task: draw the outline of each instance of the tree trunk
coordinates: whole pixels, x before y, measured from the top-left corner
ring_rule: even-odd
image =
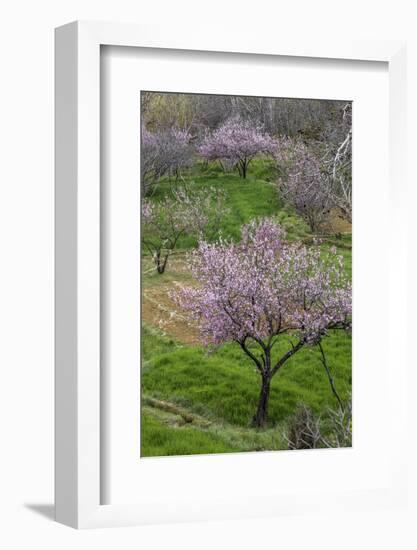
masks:
[[[246,179],[247,169],[247,162],[248,161],[244,160],[242,162],[242,175],[243,179]]]
[[[267,375],[263,375],[262,380],[261,389],[259,397],[257,411],[252,421],[252,427],[262,428],[266,426],[267,421],[268,409],[270,390],[270,382],[271,378]]]
[[[247,161],[243,159],[240,159],[236,165],[238,170],[239,175],[244,179],[246,179],[247,167]]]
[[[161,253],[159,250],[156,254],[155,262],[157,270],[157,271],[159,274],[163,274],[165,270],[168,258],[168,255],[166,255],[162,261],[161,257]]]

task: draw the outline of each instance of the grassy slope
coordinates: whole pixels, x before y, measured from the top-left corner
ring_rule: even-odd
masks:
[[[269,414],[271,426],[275,432],[276,441],[271,445],[268,433],[266,438],[262,431],[250,430],[249,424],[256,407],[260,380],[250,361],[235,344],[226,345],[215,353],[208,355],[202,348],[182,346],[144,325],[143,330],[143,361],[142,386],[143,394],[166,400],[208,420],[215,424],[215,434],[221,429],[225,432],[219,441],[230,443],[235,450],[282,448],[281,433],[286,420],[293,414],[297,403],[304,402],[310,406],[318,413],[328,406],[335,406],[336,402],[330,391],[329,383],[316,349],[305,349],[296,354],[274,378],[272,382]],[[351,338],[341,333],[334,333],[325,340],[324,345],[328,362],[342,398],[347,398],[351,385]],[[143,454],[150,455],[154,452],[153,446],[147,447],[152,438],[145,424]],[[167,428],[181,439],[184,430],[172,427]],[[199,446],[198,452],[211,452],[212,442],[207,446]],[[233,437],[240,431],[242,436],[240,440]],[[165,454],[172,454],[169,448],[165,448]],[[253,437],[242,437],[251,433]]]
[[[142,391],[144,395],[168,401],[206,419],[210,424],[204,427],[178,421],[179,416],[147,407],[142,410],[142,456],[227,452],[285,448],[281,433],[286,420],[294,413],[297,403],[303,402],[311,406],[318,414],[324,407],[336,405],[317,351],[304,349],[293,357],[272,381],[270,408],[271,428],[261,432],[248,427],[256,406],[259,389],[259,378],[251,363],[236,345],[230,344],[210,356],[199,346],[186,346],[163,334],[153,327],[144,325],[142,332]],[[234,175],[226,175],[216,168],[211,167],[205,171],[199,170],[187,178],[196,186],[219,185],[227,191],[230,214],[220,227],[224,236],[238,239],[241,225],[255,217],[275,215],[286,228],[290,238],[300,238],[308,233],[305,224],[281,204],[272,185],[268,183],[269,166],[262,162],[257,162],[246,181]],[[351,386],[351,339],[346,334],[336,333],[328,337],[323,344],[340,394],[346,399]],[[147,288],[179,278],[178,273],[171,273],[169,267],[167,273],[161,276],[150,273],[143,276],[143,287]],[[347,270],[351,271],[351,251],[344,246],[350,242],[349,236],[344,236],[338,249],[345,258]],[[169,188],[171,182],[165,181],[158,188],[153,200],[158,200]],[[194,238],[186,237],[180,241],[180,249],[188,249],[196,245]],[[288,343],[283,342],[281,349],[277,346],[276,353],[283,350]],[[323,249],[327,249],[331,244],[323,244]]]
[[[197,170],[185,178],[186,184],[191,185],[196,188],[209,187],[219,187],[227,192],[227,202],[230,212],[222,221],[220,228],[223,237],[239,240],[240,236],[240,227],[254,218],[278,215],[279,222],[289,230],[290,234],[295,231],[303,233],[307,231],[306,225],[295,215],[285,209],[278,196],[274,187],[265,179],[258,179],[257,174],[265,176],[264,162],[260,161],[254,165],[253,171],[249,173],[246,179],[242,179],[236,173],[224,174],[217,166],[205,171]],[[157,187],[151,200],[158,200],[168,192],[171,186],[180,185],[181,181],[177,183],[165,179]],[[196,245],[196,238],[185,236],[179,240],[177,249],[190,249]]]
[[[143,414],[142,435],[142,449],[144,449],[143,456],[164,456],[198,454],[206,454],[230,452],[236,451],[236,449],[209,432],[208,433],[191,427],[184,427],[179,432],[179,428],[169,427],[149,414]]]

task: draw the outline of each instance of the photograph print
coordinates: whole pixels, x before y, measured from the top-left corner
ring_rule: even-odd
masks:
[[[350,101],[175,93],[144,91],[140,94],[141,280],[141,457],[352,447],[352,105]]]

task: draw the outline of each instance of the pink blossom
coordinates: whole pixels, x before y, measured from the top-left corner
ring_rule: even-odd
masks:
[[[342,257],[331,254],[324,255],[318,247],[285,243],[283,229],[269,219],[253,221],[242,228],[240,244],[222,240],[214,245],[201,241],[197,250],[190,254],[191,271],[199,285],[195,287],[184,287],[172,296],[199,327],[203,344],[217,346],[234,340],[254,362],[262,378],[261,398],[254,421],[255,426],[265,425],[270,380],[288,359],[302,347],[316,344],[332,329],[349,329],[351,321],[351,286],[344,269]],[[291,340],[291,348],[274,363],[270,352],[275,342],[285,336]],[[255,344],[259,353],[252,351],[250,343]]]
[[[206,136],[198,151],[202,157],[208,160],[216,160],[225,161],[238,169],[241,176],[245,179],[247,172],[247,168],[255,156],[262,153],[265,154],[273,155],[276,149],[276,142],[272,137],[262,131],[262,128],[254,125],[249,122],[238,119],[231,119],[210,134]]]
[[[351,290],[340,257],[323,256],[318,248],[297,244],[285,244],[283,228],[267,219],[258,222],[254,221],[242,228],[242,240],[238,244],[227,241],[211,244],[201,241],[197,250],[190,255],[192,273],[199,283],[198,287],[183,288],[176,298],[199,324],[205,344],[220,344],[231,340],[240,341],[248,337],[262,340],[275,337],[282,333],[291,331],[305,341],[312,342],[326,334],[329,329],[349,325],[351,310]]]
[[[283,173],[278,183],[280,194],[285,201],[295,208],[298,214],[306,220],[312,231],[316,231],[320,227],[332,206],[329,175],[325,165],[319,154],[299,140],[287,138],[281,138],[275,156],[279,167]]]
[[[223,190],[212,187],[201,189],[192,189],[192,183],[190,189],[183,186],[176,187],[160,201],[148,199],[142,199],[142,242],[145,247],[152,255],[158,272],[164,273],[169,257],[177,246],[179,238],[183,235],[210,236],[212,232],[217,233],[221,219],[229,211],[225,204],[226,195]]]
[[[178,174],[185,167],[191,164],[193,152],[189,144],[191,137],[188,132],[175,127],[166,129],[159,129],[153,133],[143,126],[141,138],[141,169],[142,189],[145,195],[154,183],[160,178],[165,175]]]

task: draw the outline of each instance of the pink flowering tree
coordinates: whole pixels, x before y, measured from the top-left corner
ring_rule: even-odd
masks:
[[[228,211],[226,204],[226,195],[223,190],[212,187],[199,190],[188,189],[184,186],[179,186],[174,189],[160,201],[156,201],[149,199],[142,199],[142,244],[152,256],[157,271],[160,275],[165,272],[168,260],[173,253],[181,236],[186,235],[192,235],[209,238],[217,233],[222,218]]]
[[[278,182],[278,188],[283,199],[292,206],[301,217],[306,221],[313,232],[319,230],[328,215],[330,209],[334,204],[331,189],[331,181],[327,167],[320,154],[301,141],[288,138],[281,138],[275,157],[281,170],[282,176]]]
[[[271,136],[263,132],[261,127],[257,126],[252,123],[238,119],[233,119],[226,122],[212,133],[207,135],[198,149],[199,154],[208,161],[217,160],[224,162],[237,168],[239,174],[242,178],[246,178],[248,168],[250,163],[257,155],[262,154],[273,155],[276,148],[276,142]]]
[[[141,177],[143,194],[146,195],[154,184],[164,175],[179,176],[182,169],[188,166],[192,163],[192,158],[193,152],[190,143],[191,135],[186,131],[175,127],[151,132],[143,126],[141,140]]]
[[[343,266],[343,259],[333,250],[328,254],[323,254],[318,247],[310,247],[300,244],[285,244],[282,228],[269,219],[258,222],[254,221],[242,227],[241,243],[223,241],[213,244],[201,241],[198,247],[191,255],[191,270],[199,286],[185,287],[173,294],[174,300],[198,323],[204,345],[218,346],[228,342],[236,342],[254,364],[259,374],[261,387],[257,409],[252,422],[253,427],[263,427],[267,424],[268,406],[271,380],[290,358],[305,347],[317,345],[332,329],[349,329],[351,324],[351,287]],[[288,343],[287,349],[277,354],[276,342]]]

